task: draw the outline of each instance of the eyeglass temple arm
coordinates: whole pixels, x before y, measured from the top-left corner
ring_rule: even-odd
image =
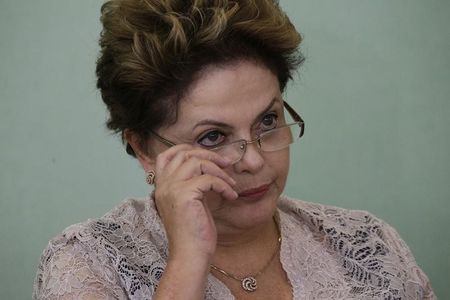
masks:
[[[176,144],[160,136],[151,130],[149,130],[149,133],[155,137],[155,138],[168,147],[172,147],[176,145]]]
[[[295,121],[300,123],[301,130],[300,137],[303,136],[304,132],[304,122],[303,120],[297,112],[285,101],[283,101],[283,104],[286,109],[291,116],[294,120]]]
[[[299,114],[285,101],[283,101],[283,104],[284,106],[287,110],[291,116],[294,120],[294,121],[299,122],[303,122],[303,121]]]

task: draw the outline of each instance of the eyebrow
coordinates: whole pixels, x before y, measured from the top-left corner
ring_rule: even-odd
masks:
[[[223,128],[231,129],[233,127],[228,124],[218,121],[210,119],[204,119],[196,124],[192,129],[192,131],[199,126],[206,125],[212,125]],[[280,99],[276,97],[274,97],[271,101],[258,115],[253,121],[252,124],[253,125],[259,121],[268,110],[270,110],[277,101],[280,101]]]

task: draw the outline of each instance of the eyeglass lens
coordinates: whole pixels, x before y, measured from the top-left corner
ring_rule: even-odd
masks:
[[[298,123],[287,125],[264,133],[260,135],[258,139],[253,142],[258,142],[258,147],[264,152],[268,152],[281,150],[287,147],[294,142],[299,138],[301,133],[301,129]],[[247,146],[248,142],[244,140],[240,140],[212,150],[218,152],[222,156],[227,158],[236,163],[242,158],[246,151]]]

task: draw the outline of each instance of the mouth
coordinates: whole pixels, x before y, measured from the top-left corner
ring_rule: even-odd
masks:
[[[265,184],[258,187],[250,189],[245,190],[239,193],[239,197],[245,198],[249,198],[258,199],[265,195],[269,190],[271,185],[272,184]]]

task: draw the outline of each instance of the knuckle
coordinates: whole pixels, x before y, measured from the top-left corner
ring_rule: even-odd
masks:
[[[192,156],[190,152],[184,152],[184,160],[189,160]]]
[[[207,171],[211,169],[211,167],[213,167],[209,161],[205,160],[199,160],[199,166],[201,171],[204,172],[202,171]]]
[[[204,179],[205,180],[209,183],[212,184],[218,184],[216,183],[220,182],[219,178],[210,174],[206,173],[202,175],[201,175]]]
[[[159,162],[164,162],[166,159],[166,153],[164,152],[160,152],[162,153],[158,153],[156,157],[156,161]]]
[[[207,173],[203,174],[200,176],[204,179],[209,181],[213,179],[213,176]]]

